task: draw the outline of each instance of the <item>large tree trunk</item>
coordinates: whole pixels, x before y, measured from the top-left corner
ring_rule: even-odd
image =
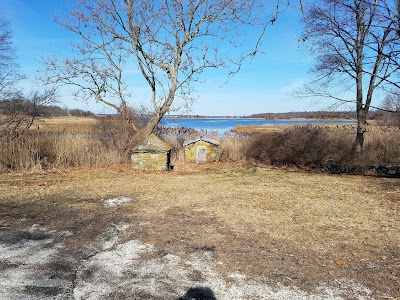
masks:
[[[140,145],[154,130],[160,121],[161,121],[162,117],[157,114],[151,118],[151,119],[145,126],[137,130],[134,136],[131,145],[132,149],[133,148]]]
[[[352,150],[352,155],[353,157],[361,153],[363,149],[364,141],[364,135],[367,130],[367,111],[364,107],[364,109],[360,109],[357,113],[357,130],[356,137],[353,143]]]
[[[147,124],[143,127],[137,130],[133,140],[132,141],[132,148],[139,145],[152,133],[163,117],[169,110],[172,103],[174,99],[178,84],[177,80],[178,76],[178,67],[180,63],[180,57],[182,53],[180,53],[178,58],[175,59],[175,66],[172,71],[170,75],[171,85],[169,90],[169,94],[167,98],[161,107],[157,109],[155,113]],[[155,99],[155,90],[153,90],[154,94],[153,94]]]

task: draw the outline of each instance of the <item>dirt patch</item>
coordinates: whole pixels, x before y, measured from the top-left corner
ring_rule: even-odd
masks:
[[[397,194],[400,186],[397,179],[300,173],[287,170],[253,169],[235,165],[214,164],[197,167],[177,166],[173,173],[132,171],[128,166],[111,166],[107,168],[91,168],[47,175],[2,174],[0,180],[0,299],[182,299],[270,299],[371,299],[400,297],[400,259],[400,217]],[[47,185],[32,184],[24,185],[24,180],[31,182],[53,182]]]

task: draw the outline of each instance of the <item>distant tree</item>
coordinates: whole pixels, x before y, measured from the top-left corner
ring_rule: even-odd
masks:
[[[398,113],[400,112],[400,95],[398,94],[390,94],[388,95],[387,95],[383,103],[383,105],[384,109]]]
[[[7,115],[0,119],[0,130],[15,137],[20,129],[29,129],[36,118],[45,112],[46,107],[55,102],[56,96],[55,89],[49,89],[41,91],[33,91],[28,95],[24,95],[22,90],[18,85],[20,81],[26,77],[20,71],[19,66],[16,61],[16,52],[12,44],[12,34],[9,22],[0,18],[0,114]]]
[[[43,92],[34,91],[28,96],[24,96],[21,94],[15,95],[12,99],[0,101],[0,112],[5,115],[5,119],[0,120],[2,131],[11,136],[16,137],[21,129],[28,129],[32,126],[35,119],[44,113],[49,105],[54,103],[56,99],[56,94],[54,90],[47,90]]]
[[[75,56],[63,59],[50,59],[47,64],[47,81],[61,85],[71,85],[77,87],[75,97],[85,100],[93,99],[113,108],[130,123],[133,131],[132,143],[140,141],[152,132],[161,119],[171,108],[172,104],[177,97],[184,100],[183,105],[188,105],[193,99],[193,84],[199,79],[199,75],[208,69],[225,69],[228,74],[239,70],[244,59],[257,53],[261,44],[264,31],[267,25],[275,22],[280,0],[278,0],[272,16],[267,17],[263,0],[240,1],[234,0],[156,0],[76,0],[76,7],[64,19],[57,19],[57,23],[80,38],[80,42],[70,44]],[[133,72],[138,74],[136,80],[145,80],[149,90],[149,102],[153,106],[146,123],[133,122],[131,116],[136,114],[129,107],[130,92],[127,82]],[[251,45],[243,42],[243,37],[254,38]]]
[[[314,2],[308,7],[304,7],[304,19],[306,30],[302,40],[312,41],[311,53],[316,57],[316,63],[311,73],[315,76],[313,81],[304,87],[303,94],[334,99],[340,102],[354,103],[357,116],[357,132],[353,147],[353,153],[361,151],[364,141],[364,135],[367,130],[367,118],[370,108],[377,108],[372,105],[372,100],[378,88],[388,91],[392,87],[399,87],[400,56],[399,37],[399,21],[398,0],[323,0]],[[354,95],[354,99],[347,98],[349,93]]]
[[[42,109],[40,116],[46,117],[51,116],[63,116],[67,115],[67,111],[66,109],[56,105],[52,104],[51,104],[43,107],[43,111]]]
[[[15,50],[12,45],[12,34],[9,23],[7,20],[0,18],[0,100],[9,99],[11,98],[20,92],[18,89],[17,84],[24,76],[20,73],[18,64],[16,62],[16,55]]]
[[[76,109],[71,109],[69,110],[69,114],[73,116],[90,116],[94,114],[90,111],[85,111],[80,109],[74,108]]]
[[[309,111],[303,112],[298,112],[276,113],[268,113],[254,114],[249,117],[272,119],[288,119],[294,118],[317,119],[354,119],[356,116],[354,111]]]
[[[382,118],[383,118],[386,124],[400,127],[400,95],[398,94],[390,94],[385,97],[383,104],[383,108],[386,110],[382,113]]]

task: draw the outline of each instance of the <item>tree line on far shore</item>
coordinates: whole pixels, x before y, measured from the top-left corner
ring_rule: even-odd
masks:
[[[293,112],[275,113],[257,113],[250,116],[252,118],[264,118],[269,120],[278,119],[304,118],[305,119],[356,119],[356,111],[291,111]]]
[[[253,114],[248,117],[253,118],[263,118],[268,120],[285,119],[301,118],[302,119],[333,119],[354,120],[358,117],[355,111],[293,111],[295,112],[273,113],[259,113]],[[372,110],[368,116],[368,120],[376,120],[382,125],[395,126],[400,127],[400,100],[398,100],[397,107],[394,102],[388,103],[385,102],[385,108],[388,104],[392,106],[387,108],[396,110],[398,110],[398,113],[388,112],[380,110]]]
[[[92,116],[95,114],[89,110],[84,110],[76,108],[71,109],[54,105],[37,105],[28,99],[18,98],[20,99],[16,99],[6,100],[0,101],[0,115],[4,115],[7,116],[12,114],[16,111],[22,112],[22,110],[26,114],[33,114],[36,109],[37,111],[37,116],[42,117],[61,116],[65,116],[69,115],[74,116]]]

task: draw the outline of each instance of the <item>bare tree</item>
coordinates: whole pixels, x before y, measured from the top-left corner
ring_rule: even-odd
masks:
[[[19,81],[26,77],[20,73],[19,66],[16,62],[16,52],[12,44],[12,33],[8,21],[0,18],[0,113],[7,116],[0,121],[0,130],[15,137],[20,128],[28,129],[31,127],[36,117],[40,115],[44,108],[48,105],[54,103],[55,99],[55,89],[48,89],[41,92],[37,91],[33,91],[30,95],[24,96],[21,89],[18,85]]]
[[[386,110],[382,113],[383,115],[384,120],[386,124],[400,127],[400,95],[398,94],[388,94],[385,98],[383,102],[383,109]]]
[[[19,93],[16,83],[24,77],[19,71],[19,67],[15,60],[15,50],[12,45],[12,34],[9,23],[6,19],[0,19],[0,100],[8,99]]]
[[[32,91],[29,96],[24,96],[21,94],[14,94],[12,99],[0,101],[0,113],[6,116],[0,122],[1,131],[12,137],[17,137],[21,130],[29,129],[33,124],[34,120],[44,112],[48,106],[55,103],[56,99],[56,92],[52,88],[41,92],[37,91]]]
[[[174,100],[178,98],[186,104],[193,100],[193,84],[200,79],[200,75],[207,69],[225,69],[228,75],[239,70],[244,59],[257,53],[261,44],[264,31],[267,25],[274,23],[279,11],[279,0],[274,7],[273,14],[267,16],[263,0],[242,1],[232,0],[112,0],[76,0],[77,6],[64,18],[58,18],[57,22],[67,30],[80,36],[80,42],[70,44],[74,53],[73,57],[64,59],[51,59],[47,65],[47,81],[77,87],[75,97],[86,100],[94,99],[113,108],[129,120],[129,104],[131,87],[127,84],[132,78],[131,74],[136,73],[134,80],[139,81],[144,79],[149,89],[149,101],[152,107],[151,116],[144,126],[131,122],[135,131],[134,140],[138,142],[152,132],[164,115],[169,111]],[[251,46],[248,42],[253,37]],[[247,38],[247,43],[242,38]]]
[[[357,132],[353,147],[353,153],[361,151],[364,141],[364,134],[367,130],[367,116],[370,108],[377,108],[372,105],[372,101],[377,89],[388,90],[392,87],[399,87],[400,53],[398,29],[399,19],[397,1],[393,0],[324,0],[315,2],[310,6],[305,8],[304,20],[306,25],[306,30],[303,39],[313,42],[311,50],[316,59],[315,67],[311,71],[315,76],[314,80],[305,87],[302,94],[334,99],[342,103],[354,103],[357,114]],[[351,94],[353,98],[348,98]]]

